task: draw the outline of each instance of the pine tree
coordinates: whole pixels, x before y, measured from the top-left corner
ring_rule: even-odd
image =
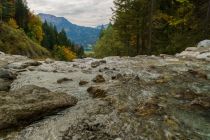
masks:
[[[15,0],[15,19],[17,23],[20,27],[24,29],[24,31],[28,32],[29,28],[28,30],[28,25],[30,12],[27,6],[27,4],[25,0]]]

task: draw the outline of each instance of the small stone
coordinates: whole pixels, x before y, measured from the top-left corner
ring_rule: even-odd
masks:
[[[154,99],[151,99],[151,100],[142,105],[140,105],[136,108],[135,112],[136,110],[136,114],[144,117],[148,116],[157,115],[160,110],[160,108]]]
[[[113,76],[111,77],[113,81],[114,80],[116,79],[116,76]]]
[[[88,84],[88,82],[83,80],[82,79],[79,83],[80,87],[81,86]]]
[[[45,61],[46,64],[50,64],[55,62],[55,60],[49,58],[48,57]]]
[[[208,79],[208,78],[207,74],[206,74],[202,72],[190,69],[190,70],[187,71],[194,76],[199,78]]]
[[[195,47],[189,47],[184,50],[186,51],[196,51],[198,49]]]
[[[56,81],[58,82],[56,83],[60,84],[65,82],[74,81],[71,79],[66,78],[62,78]]]
[[[92,81],[96,83],[101,83],[105,82],[105,78],[101,75],[97,75]]]
[[[106,64],[106,60],[100,60],[101,65],[102,64]]]
[[[139,76],[137,74],[137,77],[136,75],[134,79],[138,81],[140,80]]]
[[[118,73],[117,75],[113,76],[112,75],[112,80],[118,80],[122,78],[123,78],[122,74]]]
[[[90,95],[94,98],[101,98],[106,97],[106,91],[102,89],[101,89],[98,87],[89,87],[87,90]]]
[[[73,64],[73,67],[78,68],[79,66],[77,64]]]
[[[96,62],[92,62],[91,65],[92,68],[96,68],[96,67],[100,66],[100,62],[98,61],[94,61]]]

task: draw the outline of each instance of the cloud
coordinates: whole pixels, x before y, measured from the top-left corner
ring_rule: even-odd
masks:
[[[29,6],[31,10],[38,14],[39,13],[53,14],[53,15],[57,16],[61,16],[66,18],[71,21],[71,22],[79,25],[88,26],[95,26],[97,25],[109,23],[112,14],[111,7],[113,7],[113,0],[68,0],[70,1],[64,0],[27,0]]]

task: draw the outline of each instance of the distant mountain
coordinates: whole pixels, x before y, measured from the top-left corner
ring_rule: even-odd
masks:
[[[107,29],[109,25],[110,24],[104,24],[97,26],[96,29],[102,30],[103,29]]]
[[[86,47],[95,44],[99,36],[101,29],[97,28],[86,27],[77,25],[72,23],[63,17],[57,17],[53,15],[45,14],[41,13],[39,15],[43,22],[46,21],[49,23],[51,23],[57,27],[58,31],[61,31],[63,28],[66,32],[68,37],[75,43]]]

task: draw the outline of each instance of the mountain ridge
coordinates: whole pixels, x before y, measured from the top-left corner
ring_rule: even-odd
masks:
[[[57,27],[58,31],[61,31],[63,28],[66,32],[68,37],[76,44],[86,47],[92,45],[94,45],[98,38],[101,30],[96,28],[91,27],[87,27],[74,24],[65,18],[63,17],[58,17],[54,15],[41,13],[37,15],[41,18],[42,22],[48,21],[46,22],[51,23]]]

